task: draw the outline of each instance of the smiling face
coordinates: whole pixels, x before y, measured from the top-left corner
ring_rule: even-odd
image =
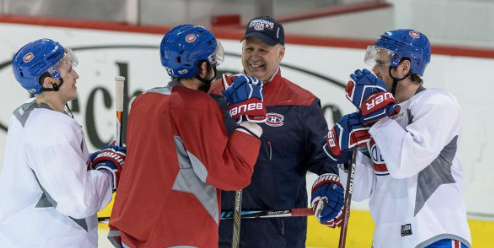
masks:
[[[265,82],[269,80],[277,70],[285,52],[285,47],[280,44],[274,46],[270,46],[266,44],[259,39],[252,37],[247,38],[243,41],[242,54],[242,61],[243,67],[247,75],[255,77]]]
[[[73,100],[77,98],[77,89],[76,84],[79,77],[78,73],[76,71],[72,65],[71,65],[67,67],[61,67],[60,70],[63,81],[63,83],[60,88],[60,92],[61,96],[65,102],[67,102]]]

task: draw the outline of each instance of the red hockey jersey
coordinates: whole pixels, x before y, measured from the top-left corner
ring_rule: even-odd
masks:
[[[127,157],[120,181],[110,222],[110,228],[120,230],[123,242],[130,247],[149,248],[181,246],[204,247],[218,247],[218,226],[221,210],[220,190],[240,190],[249,184],[260,146],[260,139],[241,131],[234,131],[229,137],[225,128],[223,115],[219,107],[212,97],[201,91],[193,90],[184,87],[177,81],[172,81],[167,87],[157,88],[148,91],[137,97],[133,103],[128,119],[127,134]]]

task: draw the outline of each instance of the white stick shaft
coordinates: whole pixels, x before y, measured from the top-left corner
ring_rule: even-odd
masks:
[[[115,78],[116,92],[116,106],[117,124],[116,139],[116,143],[117,147],[122,145],[122,134],[123,105],[124,91],[124,87],[125,77],[120,76],[116,76]]]

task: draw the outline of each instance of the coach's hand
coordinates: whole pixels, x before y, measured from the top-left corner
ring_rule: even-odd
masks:
[[[329,173],[325,173],[327,174],[320,175],[317,180],[313,183],[312,190],[311,205],[313,209],[315,216],[321,224],[334,228],[336,226],[341,226],[342,216],[342,208],[344,204],[344,198],[343,187],[340,182],[339,177],[335,174]]]

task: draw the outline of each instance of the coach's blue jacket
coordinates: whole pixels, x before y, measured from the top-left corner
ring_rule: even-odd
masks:
[[[336,165],[332,164],[322,149],[322,140],[327,131],[327,124],[322,113],[319,100],[313,94],[282,77],[279,69],[271,82],[264,84],[264,101],[268,114],[266,123],[260,124],[263,129],[260,152],[255,166],[251,184],[243,190],[243,197],[242,210],[282,210],[296,208],[306,208],[308,200],[305,181],[307,170],[320,175],[329,172],[338,174]],[[305,247],[307,224],[307,217],[288,217],[284,218],[252,219],[242,219],[241,225],[240,248],[294,248]],[[233,221],[223,219],[220,223],[220,240],[219,247],[231,248]],[[234,202],[234,192],[224,192],[222,194],[222,211],[232,211]],[[212,85],[211,93],[221,95],[222,85],[218,82]]]

